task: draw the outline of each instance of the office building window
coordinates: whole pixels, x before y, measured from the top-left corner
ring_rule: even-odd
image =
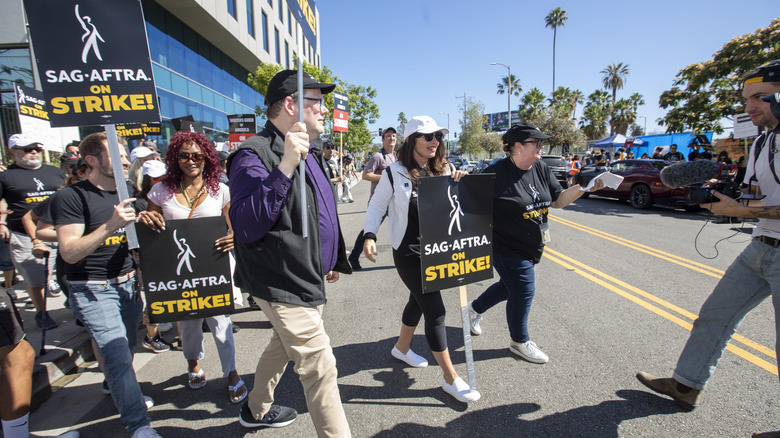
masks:
[[[247,30],[251,37],[255,38],[255,32],[253,0],[246,0],[247,14]]]
[[[280,22],[284,23],[283,5],[282,0],[278,0],[278,15]]]
[[[236,0],[225,0],[227,1],[227,5],[228,13],[235,19],[237,19]]]
[[[288,9],[288,33],[291,35],[293,35],[292,24],[293,23],[292,14],[289,8]]]
[[[268,17],[266,13],[262,11],[262,21],[263,43],[263,47],[266,52],[269,53],[268,29]]]
[[[275,41],[275,46],[276,60],[277,64],[281,65],[280,41],[280,39],[279,32],[277,28],[274,29]]]
[[[289,70],[290,66],[290,61],[289,44],[286,40],[285,42],[285,60],[286,66]]]

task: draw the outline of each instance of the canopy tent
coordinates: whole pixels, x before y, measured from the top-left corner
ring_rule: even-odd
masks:
[[[630,139],[621,134],[615,134],[617,135],[610,136],[604,139],[591,143],[590,143],[588,147],[595,148],[609,148],[613,147],[617,148],[621,147],[625,147],[626,141]],[[633,146],[643,146],[645,142],[637,138],[633,138]]]

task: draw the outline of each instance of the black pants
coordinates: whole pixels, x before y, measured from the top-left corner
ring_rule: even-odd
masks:
[[[445,309],[440,291],[430,292],[423,294],[421,264],[419,256],[415,254],[404,254],[400,251],[394,250],[393,255],[396,269],[401,279],[410,291],[410,296],[402,315],[402,323],[407,326],[416,327],[419,323],[421,317],[425,316],[425,335],[432,352],[441,352],[447,349],[445,318]]]

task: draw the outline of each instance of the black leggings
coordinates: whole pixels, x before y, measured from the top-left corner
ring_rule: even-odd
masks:
[[[410,296],[402,315],[402,323],[407,326],[416,327],[424,314],[425,320],[425,335],[432,352],[441,352],[447,349],[445,318],[445,310],[440,291],[430,292],[423,294],[422,287],[422,278],[420,257],[414,254],[404,255],[401,251],[393,250],[393,256],[396,269],[403,282],[410,289]]]

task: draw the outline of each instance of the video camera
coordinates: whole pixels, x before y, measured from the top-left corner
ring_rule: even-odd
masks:
[[[720,165],[720,172],[717,178],[717,181],[694,184],[687,187],[684,196],[685,204],[692,205],[707,204],[713,202],[718,202],[717,198],[714,198],[712,192],[716,191],[725,195],[733,199],[738,199],[743,196],[740,184],[735,181],[737,171],[737,166],[733,164],[728,164],[724,165]]]

